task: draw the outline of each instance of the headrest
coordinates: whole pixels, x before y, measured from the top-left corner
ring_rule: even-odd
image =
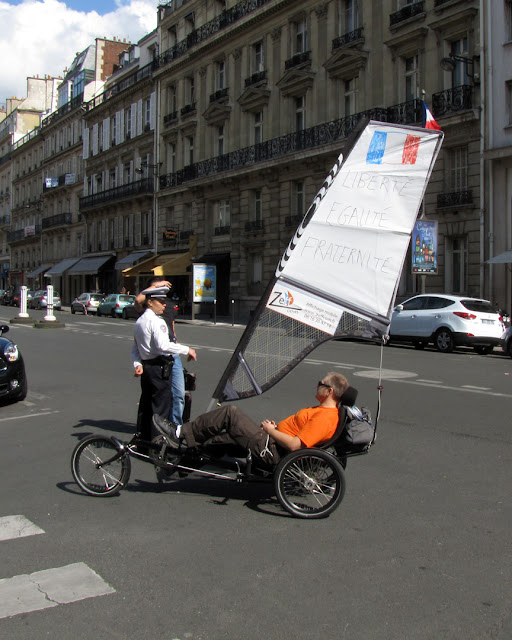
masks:
[[[141,292],[143,294],[146,296],[146,299],[151,298],[162,298],[167,299],[169,296],[170,288],[166,286],[162,286],[164,287],[148,288]]]
[[[349,407],[355,405],[358,393],[357,389],[356,389],[350,385],[345,391],[340,399],[339,406],[347,406]]]

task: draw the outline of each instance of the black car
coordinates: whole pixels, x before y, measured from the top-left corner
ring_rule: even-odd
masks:
[[[24,363],[22,356],[17,346],[3,335],[9,331],[9,325],[0,325],[0,401],[7,400],[21,401],[27,396],[27,381]]]

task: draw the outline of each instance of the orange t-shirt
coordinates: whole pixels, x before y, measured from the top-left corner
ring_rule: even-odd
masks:
[[[297,413],[278,423],[277,429],[282,432],[292,436],[298,436],[304,445],[309,448],[326,441],[331,438],[337,428],[338,420],[338,409],[334,407],[325,407],[317,406],[308,408],[302,409]]]

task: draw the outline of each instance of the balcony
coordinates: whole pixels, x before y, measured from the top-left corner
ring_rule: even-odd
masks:
[[[472,190],[462,190],[454,192],[438,194],[437,199],[437,208],[445,208],[463,206],[469,206],[473,204]]]
[[[139,195],[153,194],[154,190],[154,183],[153,178],[146,178],[134,182],[80,198],[80,210],[94,207],[98,205]]]
[[[245,223],[245,231],[249,232],[253,232],[260,231],[264,229],[264,224],[263,220],[255,220],[253,221],[249,221]]]
[[[254,73],[248,78],[245,79],[245,88],[261,83],[267,80],[267,71],[263,70],[258,72]]]
[[[218,102],[222,100],[227,99],[228,95],[228,88],[222,88],[210,95],[209,102],[211,103]]]
[[[332,41],[332,49],[333,51],[363,40],[362,33],[363,29],[362,27],[338,37]]]
[[[230,225],[225,225],[227,226],[218,226],[214,228],[214,236],[230,235]]]
[[[424,0],[420,0],[411,4],[408,4],[398,11],[390,14],[390,27],[395,26],[404,21],[417,16],[425,13]]]
[[[86,103],[87,109],[88,111],[104,103],[105,101],[131,87],[145,79],[151,77],[154,65],[154,61],[153,61],[132,74],[121,80],[107,89],[101,94],[90,101]]]
[[[164,116],[163,121],[165,126],[167,126],[174,122],[178,119],[178,114],[177,110],[174,111]]]
[[[290,69],[306,63],[311,63],[311,51],[307,51],[305,52],[301,52],[296,54],[289,59],[285,61],[285,71]]]
[[[42,229],[43,230],[59,226],[63,226],[72,224],[72,212],[66,212],[42,219]]]
[[[43,185],[43,192],[47,192],[58,187],[76,184],[77,180],[76,174],[72,173],[67,173],[57,177],[57,179],[49,178],[52,182],[47,184],[46,180]]]
[[[68,103],[67,103],[62,106],[54,112],[47,116],[41,123],[41,128],[45,128],[56,121],[66,114],[70,112],[83,103],[83,92],[72,98]]]
[[[180,113],[182,117],[185,117],[195,112],[196,111],[196,107],[194,102],[193,102],[181,108]]]
[[[179,231],[178,236],[178,241],[180,242],[188,240],[194,233],[193,230],[182,230],[184,231]]]
[[[41,235],[41,225],[35,225],[34,227],[20,229],[7,233],[7,241],[9,244],[12,243],[29,238],[33,238]]]
[[[472,87],[469,85],[461,85],[432,95],[432,112],[435,117],[441,117],[465,110],[472,109]]]
[[[153,67],[156,69],[163,66],[188,53],[189,49],[198,44],[210,38],[214,38],[219,31],[242,19],[247,15],[251,13],[270,2],[270,0],[241,0],[237,4],[221,13],[210,21],[188,34],[186,38],[164,52],[153,61]]]

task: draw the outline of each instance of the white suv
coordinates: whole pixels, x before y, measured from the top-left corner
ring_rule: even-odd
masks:
[[[431,341],[440,352],[452,352],[455,346],[462,345],[472,346],[478,354],[489,354],[499,342],[504,329],[501,316],[492,306],[490,302],[485,300],[444,294],[417,295],[394,307],[389,331],[390,341],[411,341],[417,349],[423,349]]]

